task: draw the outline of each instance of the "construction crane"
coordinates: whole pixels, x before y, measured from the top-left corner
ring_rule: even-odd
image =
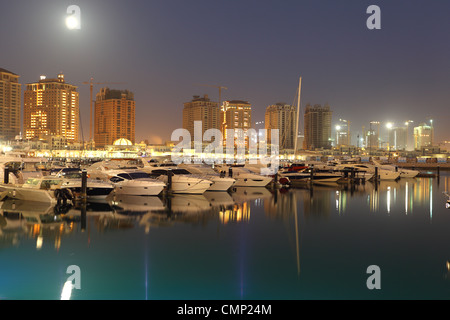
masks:
[[[92,134],[93,124],[93,85],[96,84],[126,84],[122,82],[96,82],[92,81],[94,80],[92,76],[90,79],[90,81],[86,82],[82,82],[82,84],[89,84],[90,86],[90,132],[89,139],[91,142],[93,138]]]
[[[222,89],[228,90],[227,89],[229,88],[222,86],[209,85],[203,84],[196,84],[199,86],[206,86],[216,88],[220,89],[219,90],[219,108],[221,104],[221,95]]]

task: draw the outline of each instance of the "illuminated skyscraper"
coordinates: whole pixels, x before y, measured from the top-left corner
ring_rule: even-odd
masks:
[[[389,141],[388,139],[390,149],[397,150],[406,150],[407,146],[407,128],[405,127],[395,127],[390,130],[389,131]]]
[[[19,76],[7,70],[0,68],[0,139],[5,140],[13,140],[16,136],[20,134],[20,122],[21,100],[21,84],[18,83]]]
[[[313,150],[317,148],[331,149],[331,135],[331,126],[332,112],[327,104],[323,107],[320,105],[314,105],[314,107],[309,104],[305,107],[304,120],[304,131],[305,135],[304,142],[304,149],[309,150]]]
[[[297,112],[295,107],[284,103],[276,103],[275,105],[271,105],[266,108],[265,117],[265,128],[267,131],[267,139],[268,143],[271,143],[271,130],[275,129],[279,130],[279,150],[288,149],[294,149],[295,141],[296,133],[295,135],[296,124],[296,120]]]
[[[218,102],[214,102],[209,99],[207,94],[203,96],[205,97],[195,96],[193,97],[192,101],[184,103],[183,116],[183,128],[188,130],[190,133],[192,141],[194,138],[194,121],[202,121],[202,137],[206,130],[211,129],[221,129],[220,115],[220,111]]]
[[[414,127],[414,141],[415,149],[420,149],[426,147],[432,147],[433,127],[428,125],[427,126],[424,122],[417,127]]]
[[[58,74],[57,79],[47,79],[43,75],[38,82],[27,84],[24,96],[24,131],[26,140],[42,136],[49,135],[58,136],[66,138],[68,142],[76,142],[79,138],[79,94],[76,86],[66,83],[63,74]]]
[[[336,132],[336,146],[351,146],[351,142],[350,121],[341,119],[338,120],[340,121],[336,124],[335,128]]]
[[[96,94],[94,125],[94,136],[95,146],[101,148],[107,145],[112,145],[115,140],[122,138],[129,140],[134,144],[135,142],[135,107],[134,94],[127,90],[115,90],[104,87]]]
[[[234,129],[235,131],[235,138],[236,136],[237,129],[242,129],[242,133],[245,135],[252,126],[251,119],[251,105],[248,101],[236,100],[232,100],[228,101],[224,101],[221,108],[222,130],[223,138],[225,144],[227,137],[227,130]],[[248,136],[245,140],[246,146],[248,146]]]

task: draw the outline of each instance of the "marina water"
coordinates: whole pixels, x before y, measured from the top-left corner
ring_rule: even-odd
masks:
[[[369,182],[358,185],[315,185],[311,187],[272,190],[264,188],[239,188],[234,192],[208,192],[202,195],[176,195],[170,198],[150,197],[115,198],[108,202],[88,203],[87,207],[62,207],[8,200],[0,202],[0,299],[60,299],[65,284],[69,278],[78,281],[79,289],[72,285],[69,299],[133,299],[137,300],[186,299],[272,299],[450,299],[450,241],[450,210],[445,207],[447,197],[442,193],[450,187],[450,174],[444,171],[439,178],[419,178],[380,182],[377,186]],[[369,289],[367,268],[372,265],[379,266],[380,289]],[[79,268],[75,279],[70,265]]]

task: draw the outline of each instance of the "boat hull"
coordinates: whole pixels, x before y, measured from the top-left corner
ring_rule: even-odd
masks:
[[[272,180],[272,178],[264,177],[248,177],[244,175],[239,175],[241,176],[235,177],[236,181],[234,185],[236,187],[266,187]]]
[[[191,178],[186,176],[176,175],[172,177],[172,183],[169,191],[173,193],[186,194],[203,194],[208,189],[212,186],[212,181],[204,179]],[[157,178],[157,179],[167,184],[168,184],[168,176],[162,175]]]
[[[119,195],[142,196],[156,196],[160,194],[163,190],[165,186],[165,183],[158,181],[152,181],[152,182],[133,180],[128,180],[121,182],[117,183],[114,188],[114,193]]]
[[[235,179],[227,178],[214,177],[209,179],[212,181],[212,185],[206,190],[208,191],[226,191],[230,189],[235,183],[236,181]]]
[[[5,184],[2,188],[6,194],[6,197],[11,198],[9,199],[24,200],[36,202],[56,203],[57,201],[54,190],[34,189],[28,188],[24,188],[20,186],[9,186],[11,185],[5,186]]]
[[[114,189],[113,185],[109,183],[93,180],[87,180],[86,194],[87,198],[92,199],[103,199],[107,197]],[[82,194],[82,184],[81,179],[69,179],[60,187],[63,188],[70,189],[73,194]]]

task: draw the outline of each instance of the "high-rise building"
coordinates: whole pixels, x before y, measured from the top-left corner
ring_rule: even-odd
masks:
[[[134,94],[127,90],[116,90],[105,87],[100,90],[96,96],[94,118],[94,136],[95,146],[101,148],[107,145],[112,145],[117,139],[124,138],[135,144],[135,107]]]
[[[350,121],[341,119],[340,118],[338,123],[335,127],[336,133],[336,146],[351,146],[351,142]]]
[[[227,130],[234,129],[235,131],[235,138],[240,138],[237,137],[238,129],[242,129],[243,135],[247,134],[248,129],[252,128],[251,117],[251,105],[248,101],[236,100],[232,100],[228,101],[224,101],[221,110],[222,128],[222,132],[224,143],[226,143],[227,135]],[[245,140],[246,145],[248,146],[248,137],[246,137]]]
[[[394,127],[389,130],[388,136],[389,148],[393,150],[406,150],[407,146],[407,128],[405,127]]]
[[[21,84],[18,83],[19,75],[16,74],[2,68],[0,68],[0,140],[13,140],[16,136],[20,134],[20,125],[21,103]]]
[[[79,135],[79,94],[76,86],[66,83],[63,74],[58,74],[57,78],[48,80],[45,76],[41,76],[38,82],[27,84],[24,96],[24,131],[26,140],[42,136],[58,136],[66,138],[68,142],[74,142],[78,141]]]
[[[267,142],[271,144],[271,132],[274,128],[279,130],[279,150],[290,149],[295,149],[295,139],[299,133],[296,134],[296,127],[297,111],[295,107],[284,103],[276,103],[276,104],[268,106],[265,113],[265,128],[267,131]]]
[[[214,102],[209,99],[207,94],[203,97],[197,96],[193,96],[193,99],[189,102],[184,103],[183,114],[183,128],[188,130],[191,136],[191,140],[195,139],[194,138],[194,121],[202,121],[202,137],[206,130],[211,129],[216,129],[221,130],[220,111],[218,102]]]
[[[322,106],[317,104],[313,106],[307,104],[305,108],[304,119],[304,132],[305,136],[303,146],[304,144],[304,149],[311,150],[319,148],[327,149],[331,148],[331,128],[332,112],[328,105]]]
[[[377,131],[371,128],[365,134],[365,143],[366,147],[369,151],[378,149],[378,144],[379,140],[378,133]]]
[[[433,127],[428,125],[427,126],[424,122],[417,127],[414,127],[414,141],[415,149],[420,149],[426,147],[432,147]]]

